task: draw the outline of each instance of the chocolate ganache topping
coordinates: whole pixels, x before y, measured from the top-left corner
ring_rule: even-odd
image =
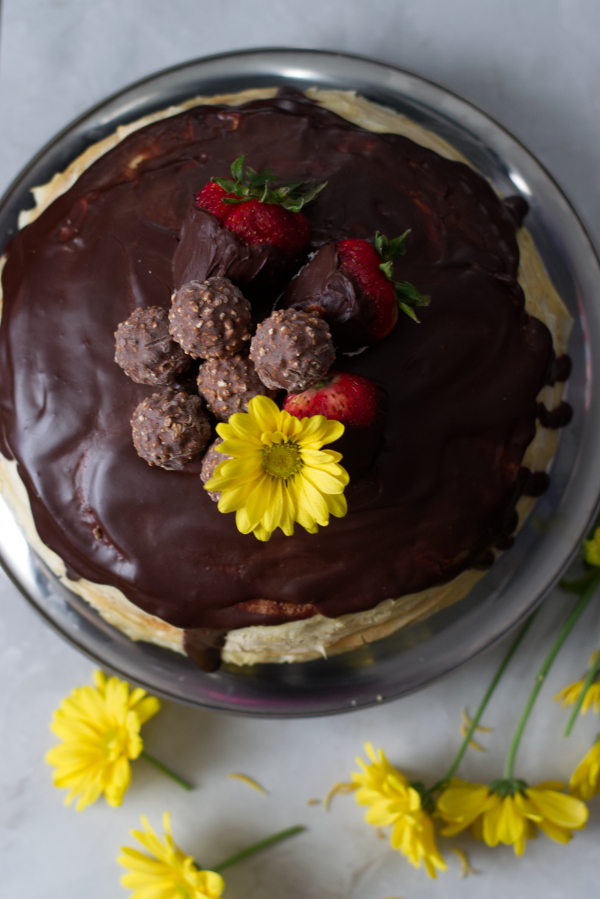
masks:
[[[3,453],[18,460],[40,536],[79,576],[118,587],[138,606],[177,626],[190,629],[227,629],[292,620],[319,612],[329,617],[366,609],[387,598],[422,590],[486,560],[486,552],[514,522],[514,505],[524,485],[519,475],[523,452],[535,434],[536,399],[553,362],[552,340],[544,324],[524,312],[524,297],[516,278],[518,259],[514,213],[498,199],[486,181],[464,164],[449,161],[399,135],[367,132],[292,92],[238,107],[200,106],[135,132],[88,169],[68,191],[11,241],[3,277],[4,311],[0,332],[0,407]],[[349,513],[312,536],[299,528],[291,539],[278,532],[266,544],[237,532],[233,515],[219,514],[199,476],[199,461],[177,472],[149,466],[134,452],[129,422],[133,410],[154,388],[132,382],[114,362],[114,330],[139,306],[169,306],[174,288],[173,259],[181,280],[223,273],[209,262],[200,274],[177,247],[182,234],[188,248],[196,193],[213,176],[227,177],[232,160],[243,154],[257,172],[274,164],[283,180],[328,182],[318,201],[304,210],[311,227],[311,250],[346,237],[371,238],[378,229],[392,238],[410,228],[410,252],[396,263],[396,275],[433,297],[430,307],[419,310],[420,325],[402,316],[389,336],[358,356],[339,356],[335,367],[370,378],[386,398],[386,414],[372,467],[347,488]],[[243,265],[263,269],[250,253]]]

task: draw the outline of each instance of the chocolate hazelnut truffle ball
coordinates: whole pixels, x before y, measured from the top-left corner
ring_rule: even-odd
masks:
[[[174,340],[193,358],[226,358],[239,352],[250,338],[251,306],[241,292],[228,278],[213,277],[203,281],[190,281],[175,292],[169,314],[169,329]]]
[[[199,394],[204,397],[211,412],[222,421],[227,421],[231,415],[237,412],[247,412],[249,402],[254,396],[262,395],[274,398],[276,391],[270,389],[259,379],[254,365],[246,352],[224,359],[210,359],[200,367],[197,381]]]
[[[217,438],[211,445],[204,456],[200,476],[201,480],[205,484],[213,477],[215,469],[219,463],[232,458],[231,456],[217,451],[216,447],[223,443],[222,438]],[[207,493],[214,502],[218,502],[221,496],[221,491],[216,491],[206,490]]]
[[[173,340],[169,332],[168,311],[160,306],[137,307],[126,321],[119,324],[115,334],[116,342],[115,361],[134,382],[156,386],[165,386],[171,384],[175,378],[189,366],[190,360],[179,345]]]
[[[285,389],[292,392],[301,392],[317,384],[325,375],[336,358],[328,324],[316,313],[287,309],[276,311],[259,325],[251,342],[250,357],[254,362],[259,378],[270,389]]]
[[[166,388],[145,399],[136,407],[131,421],[133,441],[137,453],[150,465],[155,465],[170,470],[179,470],[202,453],[209,441],[211,434],[211,427],[207,416],[202,407],[202,401],[200,397],[170,388]]]

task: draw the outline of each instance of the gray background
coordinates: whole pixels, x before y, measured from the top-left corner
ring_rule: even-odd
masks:
[[[306,822],[310,832],[230,872],[225,896],[231,899],[346,899],[494,897],[530,892],[548,899],[583,899],[598,893],[597,845],[600,828],[599,800],[592,802],[590,825],[564,848],[541,835],[518,861],[509,848],[488,849],[467,837],[439,841],[450,868],[436,883],[412,868],[366,825],[352,797],[337,797],[329,815],[305,800],[323,795],[334,781],[346,779],[366,738],[383,747],[408,776],[430,780],[442,773],[457,746],[461,706],[474,709],[502,653],[502,646],[422,693],[380,708],[337,718],[306,721],[248,721],[167,704],[145,730],[148,748],[199,785],[194,794],[185,794],[142,762],[135,763],[133,782],[121,809],[111,809],[101,801],[80,815],[62,806],[62,793],[54,789],[42,757],[54,740],[47,730],[51,712],[64,695],[90,678],[91,665],[46,628],[9,584],[0,582],[0,897],[19,895],[20,899],[100,899],[127,894],[118,885],[117,851],[143,812],[158,827],[163,810],[172,811],[176,840],[208,865],[279,827]],[[576,205],[596,242],[600,242],[599,172],[600,122],[599,74],[600,4],[595,0],[412,0],[408,2],[340,0],[294,0],[290,2],[239,0],[3,0],[0,41],[0,189],[4,189],[33,153],[74,117],[110,93],[155,70],[199,56],[251,46],[302,46],[357,52],[414,69],[477,102],[514,132],[547,166]],[[518,773],[534,782],[568,776],[598,728],[597,720],[583,719],[568,742],[560,736],[566,714],[550,703],[555,692],[580,673],[595,642],[600,616],[592,607],[569,642],[540,697],[519,756]],[[571,600],[556,590],[485,717],[497,730],[480,738],[490,751],[469,754],[460,771],[466,778],[488,780],[498,776],[510,736],[536,668]],[[450,845],[463,846],[479,874],[462,881]],[[233,770],[251,774],[270,789],[268,799],[226,776]]]

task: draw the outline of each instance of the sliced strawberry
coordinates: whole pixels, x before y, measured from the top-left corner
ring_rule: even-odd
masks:
[[[223,202],[223,198],[231,196],[217,183],[210,181],[199,192],[196,197],[196,204],[198,208],[202,208],[211,213],[217,218],[222,226],[226,218],[230,211],[230,207]]]
[[[310,234],[310,228],[307,219],[299,212],[292,212],[276,204],[262,202],[254,198],[229,207],[223,225],[234,233],[247,245],[270,244],[289,254],[299,253],[306,247]]]
[[[299,394],[288,394],[283,405],[284,410],[300,419],[309,416],[322,415],[329,419],[337,420],[344,424],[359,427],[370,427],[374,422],[378,405],[378,394],[376,386],[365,377],[331,370],[325,379],[314,387]]]

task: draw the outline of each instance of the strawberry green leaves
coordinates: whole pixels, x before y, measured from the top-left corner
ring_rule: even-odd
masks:
[[[315,181],[309,182],[295,182],[281,185],[275,188],[271,187],[282,179],[273,174],[273,169],[266,169],[261,172],[257,172],[249,166],[244,166],[245,156],[239,156],[231,165],[232,178],[215,178],[210,179],[231,195],[223,198],[223,203],[230,205],[240,203],[250,199],[255,199],[262,203],[269,203],[279,205],[291,212],[298,212],[305,206],[312,202],[323,189],[327,182],[317,185]]]
[[[392,284],[396,300],[400,309],[418,324],[419,320],[413,307],[418,306],[428,306],[431,301],[431,297],[420,292],[407,281],[394,281],[393,260],[405,255],[406,251],[406,239],[410,232],[409,228],[400,236],[391,240],[377,231],[375,237],[375,248],[382,261],[379,268]]]
[[[400,236],[389,241],[387,237],[379,232],[376,232],[375,239],[375,247],[384,264],[387,264],[395,259],[405,255],[406,251],[406,239],[412,229],[408,229]],[[385,271],[383,264],[381,268]]]

